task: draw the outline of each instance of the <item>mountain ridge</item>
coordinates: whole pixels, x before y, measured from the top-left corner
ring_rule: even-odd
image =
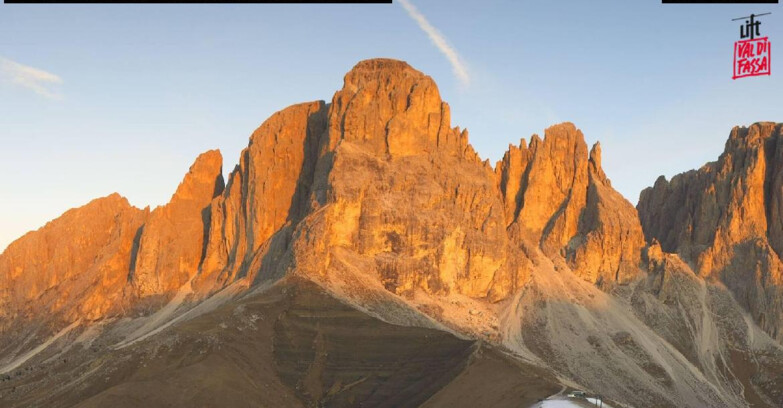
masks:
[[[760,319],[753,305],[736,296],[738,285],[709,277],[691,260],[687,241],[657,240],[661,208],[678,207],[650,190],[636,208],[615,190],[601,167],[601,144],[588,148],[581,131],[569,121],[553,126],[508,150],[494,166],[480,158],[468,142],[468,131],[452,126],[449,105],[442,100],[434,80],[401,61],[377,59],[358,62],[329,103],[318,101],[293,105],[273,114],[254,132],[224,184],[221,153],[212,150],[198,157],[168,204],[141,211],[116,194],[74,210],[10,245],[0,258],[0,335],[8,345],[0,350],[0,368],[41,365],[62,354],[77,362],[76,381],[102,394],[92,370],[120,370],[117,364],[90,366],[83,353],[126,358],[177,342],[188,322],[212,321],[247,302],[277,302],[284,288],[328,295],[355,312],[387,324],[444,332],[459,339],[496,347],[546,384],[588,389],[612,399],[615,406],[747,406],[775,406],[783,396],[783,353],[774,318]],[[307,370],[295,375],[287,368],[263,361],[297,398],[293,406],[373,398],[370,391],[385,384],[358,372],[345,378],[323,365],[318,349],[351,329],[336,320],[314,329],[284,308],[267,317],[290,329],[274,350],[309,361]],[[261,324],[238,311],[240,326],[203,325],[204,333],[185,336],[195,341],[239,347],[243,337],[216,335],[222,330],[255,330]],[[29,390],[52,380],[20,375],[9,380],[29,392],[22,398],[0,385],[0,402],[47,401]],[[123,387],[145,369],[122,366],[128,376],[112,380],[112,387]],[[344,386],[346,381],[368,381],[367,394],[355,394]],[[747,196],[765,202],[770,193],[764,181]],[[416,406],[439,391],[430,388],[407,403]],[[769,302],[777,301],[775,281],[770,281]],[[768,140],[737,133],[731,140]],[[307,313],[320,314],[317,303],[308,303]],[[752,157],[779,159],[757,149]],[[418,390],[417,379],[399,380]],[[92,352],[85,339],[104,346]],[[388,356],[370,353],[382,365]],[[225,359],[210,348],[199,351]],[[198,378],[187,378],[179,386],[186,387]],[[675,254],[673,242],[686,242]],[[75,388],[61,392],[85,396]],[[457,377],[443,380],[443,390]],[[158,367],[162,376],[173,368]]]

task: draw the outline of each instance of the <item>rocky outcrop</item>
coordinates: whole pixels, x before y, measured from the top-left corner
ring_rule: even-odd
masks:
[[[700,169],[677,175],[670,182],[661,176],[653,186],[641,192],[638,209],[647,240],[657,239],[664,251],[677,253],[693,265],[699,275],[719,279],[727,285],[741,304],[749,310],[758,324],[774,337],[783,338],[783,268],[780,257],[783,246],[783,215],[780,210],[783,196],[783,125],[766,122],[754,124],[748,128],[735,127],[732,131],[723,153],[718,160],[707,164]]]
[[[272,115],[253,134],[224,188],[219,152],[209,151],[198,158],[168,204],[152,210],[138,210],[116,194],[76,209],[12,244],[0,257],[0,373],[19,370],[9,386],[0,385],[0,399],[20,405],[34,401],[55,401],[60,392],[79,398],[98,395],[93,404],[133,395],[134,385],[166,378],[161,398],[176,406],[189,403],[179,384],[203,384],[210,368],[223,370],[224,377],[258,391],[251,377],[273,384],[271,404],[290,404],[424,401],[455,368],[481,360],[483,346],[464,354],[469,343],[443,335],[443,330],[502,346],[509,353],[554,371],[557,377],[634,406],[779,406],[783,357],[780,347],[746,317],[743,305],[769,334],[779,337],[783,190],[781,125],[763,124],[734,131],[722,158],[702,169],[659,182],[641,195],[639,211],[613,189],[601,166],[601,145],[589,149],[581,132],[571,123],[557,124],[509,149],[494,169],[469,146],[467,132],[451,125],[449,109],[432,79],[401,61],[379,59],[359,62],[345,77],[343,86],[328,104],[322,101],[294,105]],[[48,376],[25,376],[37,368],[61,370],[56,379],[69,378],[67,385],[50,393]],[[414,364],[400,372],[396,347],[402,353],[413,350],[429,372]],[[363,336],[364,351],[359,359],[344,358],[341,347]],[[119,363],[83,373],[83,363],[97,356]],[[381,328],[406,341],[392,347],[375,337]],[[454,385],[439,401],[462,400],[463,387]],[[454,378],[457,384],[485,375],[473,369]],[[377,393],[381,386],[394,395],[409,395],[395,401]],[[86,327],[75,321],[117,316]],[[217,391],[233,387],[224,381],[207,384]],[[396,379],[378,382],[371,373],[387,373]],[[428,351],[407,341],[437,344]],[[309,294],[291,303],[301,289]]]
[[[478,158],[467,143],[467,133],[450,127],[450,110],[448,105],[441,100],[438,88],[431,78],[414,69],[404,62],[390,59],[373,59],[360,62],[345,76],[343,88],[334,95],[329,112],[329,150],[333,150],[341,140],[361,144],[369,153],[382,158],[387,155],[397,158],[431,152],[437,150],[459,156],[469,155],[473,158]]]
[[[318,209],[301,224],[294,243],[295,271],[328,280],[359,269],[378,279],[389,292],[412,298],[416,292],[443,296],[454,293],[496,301],[504,299],[525,283],[533,267],[524,247],[545,247],[552,256],[566,256],[584,278],[596,283],[625,282],[634,277],[644,241],[634,207],[613,190],[600,167],[600,147],[589,156],[582,134],[569,122],[548,128],[543,140],[534,135],[530,146],[512,147],[494,170],[480,160],[467,142],[467,133],[451,126],[447,108],[431,78],[398,61],[373,60],[361,62],[346,75],[344,88],[336,93],[328,112],[329,129],[319,159],[318,169],[329,169],[327,174],[317,171],[312,198]]]
[[[570,240],[566,251],[569,262],[579,275],[588,280],[599,284],[628,283],[640,275],[639,270],[641,250],[645,245],[644,237],[637,213],[633,206],[612,187],[601,167],[601,155],[600,144],[596,143],[591,150],[588,168],[589,182],[585,207],[580,217],[577,235]]]
[[[70,210],[38,230],[25,235],[11,244],[0,257],[0,329],[5,330],[13,323],[18,323],[23,320],[58,318],[69,322],[81,319],[93,320],[112,313],[119,313],[124,306],[123,292],[131,265],[131,255],[137,232],[144,221],[147,213],[131,206],[126,199],[116,194],[94,200],[82,207]]]
[[[558,250],[567,244],[571,238],[577,234],[579,217],[586,204],[586,194],[588,183],[588,163],[587,147],[582,134],[572,123],[565,123],[547,128],[543,142],[534,135],[531,142],[531,149],[534,153],[525,178],[521,201],[516,220],[522,230],[532,235],[546,249]]]
[[[644,241],[636,212],[632,205],[613,189],[602,169],[600,145],[596,143],[589,155],[582,133],[570,122],[547,128],[543,142],[536,134],[532,137],[529,149],[523,141],[519,147],[511,146],[495,169],[500,190],[504,197],[506,221],[512,236],[520,240],[531,240],[537,243],[549,254],[562,253],[580,276],[595,283],[627,282],[637,275],[640,254]]]
[[[202,297],[244,277],[251,282],[280,277],[288,270],[321,278],[358,265],[394,294],[412,296],[418,290],[431,295],[460,294],[493,301],[505,299],[525,282],[532,268],[526,248],[541,247],[551,256],[566,258],[582,277],[594,283],[624,282],[633,277],[641,242],[634,209],[613,190],[600,167],[600,149],[596,147],[589,155],[581,132],[569,122],[546,129],[544,140],[534,136],[529,146],[511,147],[495,170],[481,160],[469,144],[467,131],[451,127],[449,105],[442,101],[435,81],[401,61],[378,59],[359,62],[345,77],[344,84],[328,105],[320,101],[291,106],[273,115],[255,131],[224,188],[222,176],[222,159],[218,151],[209,151],[198,158],[168,204],[135,217],[128,245],[112,255],[123,262],[115,282],[91,316],[102,316],[117,297],[129,303],[159,295],[164,301],[187,282]],[[26,256],[9,254],[2,258],[7,266],[5,281],[18,280],[20,266],[36,255],[33,249]],[[48,279],[48,288],[67,293],[67,281]],[[88,264],[76,263],[67,268],[86,273]],[[45,290],[34,289],[30,300]]]
[[[152,211],[148,219],[139,231],[138,248],[131,261],[132,267],[129,279],[139,297],[169,293],[177,290],[197,274],[205,249],[205,240],[210,224],[210,204],[213,198],[223,192],[224,184],[222,173],[222,157],[219,151],[213,150],[202,154],[195,161],[172,197],[169,203]]]
[[[242,277],[258,275],[265,268],[260,278],[268,278],[289,265],[282,258],[286,253],[294,226],[311,208],[310,197],[320,140],[326,129],[326,108],[324,102],[311,102],[292,106],[275,114],[263,123],[251,136],[249,146],[242,152],[240,163],[231,173],[225,192],[211,203],[209,233],[203,265],[196,283],[202,292],[208,292]]]
[[[346,75],[344,88],[335,94],[328,112],[329,131],[323,144],[312,196],[318,206],[299,228],[294,246],[297,272],[327,279],[345,269],[359,268],[378,279],[390,292],[410,297],[418,290],[433,294],[461,293],[476,297],[485,297],[490,292],[495,274],[508,269],[508,240],[505,233],[504,210],[489,167],[480,161],[467,142],[467,133],[451,127],[448,106],[440,100],[439,92],[432,79],[400,61],[386,60],[362,61]]]

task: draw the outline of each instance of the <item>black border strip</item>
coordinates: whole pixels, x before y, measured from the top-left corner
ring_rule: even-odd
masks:
[[[779,0],[662,0],[662,4],[778,4]]]
[[[128,1],[120,0],[101,0],[97,1],[81,0],[3,0],[3,4],[392,4],[392,0],[295,0],[291,1],[277,0],[230,0],[226,1],[216,0],[187,0],[183,1],[169,0],[132,0]]]

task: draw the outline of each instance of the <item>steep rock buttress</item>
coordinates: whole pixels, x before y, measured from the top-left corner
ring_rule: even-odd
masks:
[[[224,188],[220,153],[209,151],[198,158],[169,203],[150,212],[113,207],[109,213],[123,226],[121,238],[105,237],[91,252],[108,251],[117,264],[108,280],[86,261],[53,257],[49,253],[72,245],[77,250],[81,232],[65,229],[47,247],[39,243],[48,229],[28,234],[0,257],[0,280],[17,317],[23,293],[27,302],[47,293],[64,313],[73,317],[79,308],[64,307],[71,295],[83,306],[85,297],[72,294],[71,281],[58,278],[62,273],[78,273],[86,281],[115,282],[101,291],[101,306],[90,305],[93,318],[108,314],[116,298],[128,304],[159,295],[164,300],[188,282],[200,297],[245,277],[250,283],[277,278],[292,271],[321,279],[344,270],[362,270],[389,292],[409,297],[419,290],[430,295],[457,293],[478,299],[503,300],[522,286],[532,272],[530,248],[541,248],[548,256],[564,258],[583,279],[600,286],[626,282],[635,277],[643,240],[635,209],[614,190],[601,169],[599,145],[589,153],[581,132],[568,122],[547,129],[543,140],[534,135],[529,146],[512,147],[495,168],[481,161],[468,142],[468,132],[451,126],[450,111],[433,80],[400,60],[376,59],[359,62],[344,78],[344,84],[329,104],[319,101],[291,106],[273,115],[255,131]],[[78,209],[90,218],[93,205]],[[101,237],[84,230],[84,236]]]
[[[731,290],[739,302],[746,307],[758,324],[773,337],[783,340],[783,264],[780,259],[783,248],[783,125],[765,122],[754,124],[748,128],[737,127],[732,130],[724,151],[717,161],[706,164],[700,169],[677,175],[670,182],[661,176],[653,186],[641,192],[638,209],[647,239],[659,241],[663,251],[676,253],[692,264],[699,275],[720,280]]]

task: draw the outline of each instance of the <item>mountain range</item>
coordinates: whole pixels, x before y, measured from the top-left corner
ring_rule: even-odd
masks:
[[[468,142],[468,131],[452,126],[450,111],[432,78],[395,59],[359,61],[331,100],[296,104],[274,114],[254,132],[226,182],[220,151],[207,151],[197,158],[167,205],[139,210],[118,194],[94,200],[17,239],[0,256],[0,405],[10,407],[131,407],[140,406],[301,407],[344,406],[509,407],[530,406],[551,395],[575,388],[599,395],[613,407],[783,407],[783,124],[762,122],[732,129],[723,154],[716,161],[666,180],[663,176],[642,192],[636,208],[614,189],[602,168],[600,143],[588,148],[581,131],[571,123],[560,123],[509,148],[496,165],[481,159]]]

